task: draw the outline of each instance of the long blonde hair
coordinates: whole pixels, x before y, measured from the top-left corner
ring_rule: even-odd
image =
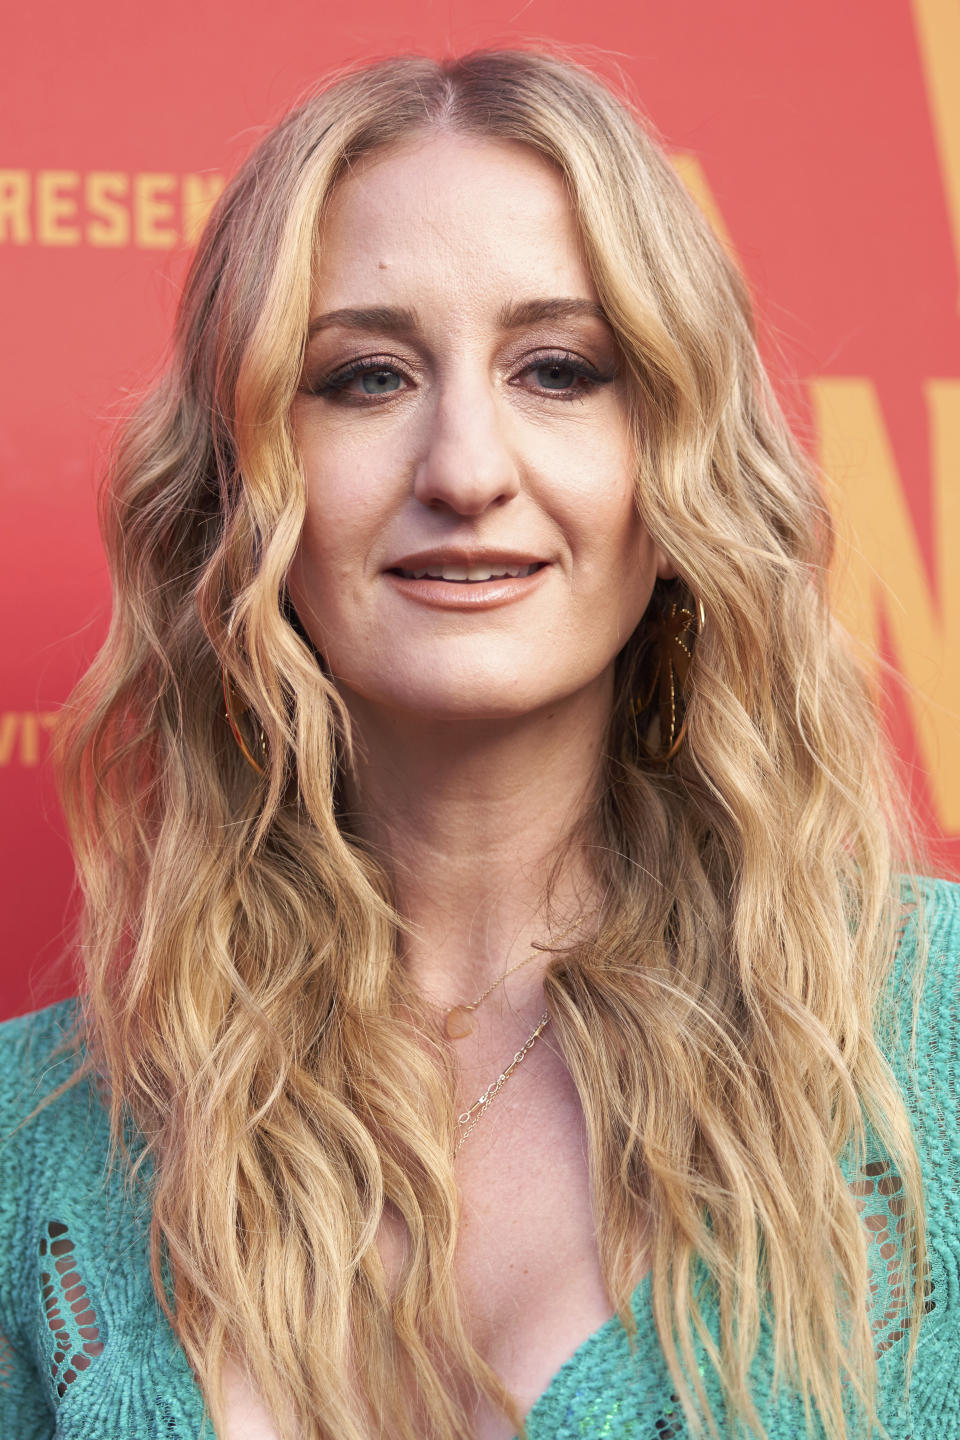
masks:
[[[304,518],[305,484],[288,417],[302,367],[322,209],[338,180],[360,156],[435,127],[523,142],[557,166],[567,182],[595,283],[632,377],[638,503],[646,526],[683,578],[659,584],[651,614],[687,586],[708,616],[691,668],[686,741],[669,770],[644,758],[633,703],[651,642],[645,618],[617,660],[617,693],[601,787],[584,825],[607,906],[598,938],[552,960],[544,982],[555,1035],[583,1102],[603,1276],[625,1325],[646,1220],[655,1326],[690,1424],[717,1430],[693,1349],[698,1331],[734,1414],[763,1434],[747,1381],[766,1298],[772,1303],[777,1367],[815,1406],[832,1440],[848,1435],[844,1404],[852,1393],[872,1417],[877,1371],[867,1308],[868,1256],[863,1223],[836,1161],[848,1144],[864,1155],[865,1118],[876,1127],[904,1181],[904,1254],[913,1257],[911,1346],[922,1314],[924,1247],[922,1180],[905,1108],[874,1031],[902,913],[898,805],[864,677],[829,612],[826,583],[833,533],[815,474],[788,431],[759,360],[743,282],[642,123],[589,70],[541,51],[483,51],[446,63],[406,56],[336,76],[265,136],[222,196],[198,244],[180,307],[172,363],[122,433],[102,511],[115,596],[110,636],[67,707],[60,739],[62,784],[85,893],[85,1041],[110,1078],[114,1134],[134,1118],[151,1161],[153,1280],[218,1420],[222,1363],[235,1341],[285,1437],[363,1440],[368,1430],[406,1440],[462,1440],[471,1430],[463,1396],[479,1389],[522,1425],[514,1400],[467,1340],[453,1276],[459,1201],[452,1161],[454,1068],[396,960],[402,926],[384,877],[338,819],[338,780],[350,758],[350,731],[336,690],[291,617],[284,587]],[[386,1203],[403,1219],[407,1250],[396,1293],[389,1293],[375,1238]],[[230,673],[252,745],[265,736],[265,776],[245,763],[223,718],[222,668]],[[719,1348],[705,1331],[694,1281],[697,1257],[709,1273],[721,1323]]]

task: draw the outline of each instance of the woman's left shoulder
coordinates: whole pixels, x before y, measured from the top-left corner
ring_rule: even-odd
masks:
[[[927,1168],[951,1177],[951,1185],[960,1180],[960,884],[947,879],[924,876],[902,879],[903,923],[888,996],[892,1009],[892,1023],[886,1033],[896,1037],[890,1056],[925,1149]]]
[[[929,984],[943,989],[945,997],[952,993],[957,1001],[957,986],[960,981],[960,883],[942,877],[910,876],[901,879],[901,897],[903,908],[903,921],[898,949],[898,970],[913,972],[918,959],[924,980],[923,989],[926,994]]]
[[[902,877],[901,885],[905,900],[919,899],[923,915],[927,922],[951,929],[960,935],[960,882],[944,877],[922,876]]]

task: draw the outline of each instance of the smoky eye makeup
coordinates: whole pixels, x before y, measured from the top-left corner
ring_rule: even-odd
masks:
[[[559,391],[567,388],[571,377],[586,384],[602,386],[616,379],[617,371],[612,368],[594,364],[575,352],[560,349],[542,353],[531,357],[518,373],[518,378],[527,375],[534,375],[538,385],[546,389]]]
[[[523,334],[514,335],[496,362],[502,384],[545,402],[583,400],[620,377],[621,372],[616,347],[588,335],[549,336],[554,326],[538,324]],[[334,404],[364,407],[387,403],[423,383],[425,376],[423,364],[384,349],[337,356],[335,345],[308,345],[298,390],[302,394]]]
[[[358,359],[337,367],[301,384],[301,391],[330,402],[363,406],[389,399],[407,390],[413,379],[394,357],[372,357]],[[555,351],[533,356],[506,381],[512,388],[524,390],[533,397],[553,401],[584,400],[588,395],[616,378],[617,371],[598,367],[569,351]]]
[[[360,357],[333,366],[305,364],[300,387],[301,392],[315,396],[334,397],[346,394],[348,386],[359,378],[370,394],[395,393],[412,380],[408,367],[400,362],[395,356],[374,354]]]

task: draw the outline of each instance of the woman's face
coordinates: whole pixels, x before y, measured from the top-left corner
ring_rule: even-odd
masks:
[[[672,573],[637,517],[624,365],[582,255],[578,231],[562,178],[541,158],[520,144],[439,133],[369,157],[338,186],[324,220],[310,345],[292,419],[307,481],[307,514],[289,585],[296,610],[348,699],[449,719],[517,717],[593,688],[609,704],[613,660],[644,613],[657,574]]]

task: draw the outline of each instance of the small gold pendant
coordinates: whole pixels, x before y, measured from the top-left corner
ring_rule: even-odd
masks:
[[[445,1032],[448,1038],[453,1039],[465,1038],[472,1033],[474,1027],[470,1011],[466,1006],[456,1005],[447,1012],[445,1020]]]

